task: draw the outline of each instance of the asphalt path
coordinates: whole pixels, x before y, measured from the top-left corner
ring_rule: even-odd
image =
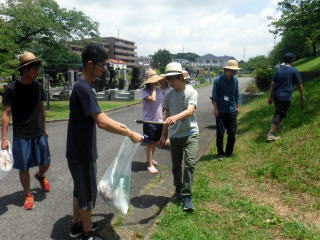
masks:
[[[36,168],[30,170],[31,180],[31,188],[35,195],[35,208],[31,211],[27,211],[23,210],[24,194],[18,176],[18,170],[12,170],[6,178],[0,180],[0,240],[15,239],[69,239],[67,235],[72,221],[72,195],[73,183],[67,166],[67,162],[65,157],[66,145],[67,121],[48,123],[49,141],[52,161],[47,177],[51,185],[51,192],[45,194],[41,189],[39,184],[33,177],[37,170]],[[131,197],[132,207],[132,212],[141,207],[140,200],[145,193],[148,186],[149,188],[156,187],[152,184],[157,176],[151,174],[146,171],[146,167],[145,146],[140,146],[133,160],[132,169]],[[199,95],[199,105],[196,113],[200,130],[200,146],[199,153],[203,153],[207,148],[211,142],[215,134],[212,126],[214,123],[214,118],[212,114],[212,107],[209,97],[211,94],[211,86],[198,89]],[[97,177],[98,181],[115,157],[121,144],[123,137],[98,129],[97,140],[98,153],[99,157],[97,161]],[[142,133],[142,125],[136,124],[134,120],[142,118],[142,104],[132,106],[107,113],[112,118],[125,124],[130,128],[141,133]],[[159,162],[161,175],[167,191],[172,191],[171,161],[169,149],[158,149],[155,155],[155,159]],[[93,212],[94,220],[108,224],[113,219],[117,213],[113,208],[109,206],[98,195],[96,206]],[[251,80],[248,78],[240,78],[240,90]],[[145,216],[144,221],[140,221],[139,224],[146,224],[151,222],[152,217]],[[107,232],[114,232],[113,236],[117,236],[116,230],[109,226]],[[165,197],[157,195],[158,199],[152,199],[156,202],[160,199]],[[10,126],[9,131],[9,136],[12,137],[12,130]]]

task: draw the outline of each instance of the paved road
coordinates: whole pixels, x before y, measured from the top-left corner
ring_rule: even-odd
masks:
[[[65,150],[67,122],[57,122],[48,124],[50,151],[51,149],[52,163],[50,169],[47,175],[52,187],[52,191],[46,194],[42,192],[37,181],[33,177],[31,180],[31,186],[32,190],[35,194],[36,205],[34,210],[30,211],[23,210],[23,203],[24,197],[18,177],[18,172],[14,170],[4,179],[0,181],[0,240],[15,239],[68,239],[67,235],[72,218],[72,180],[67,167],[67,163],[65,157]],[[133,207],[132,211],[145,208],[142,203],[146,193],[156,182],[157,176],[151,175],[146,170],[145,157],[145,147],[140,146],[133,161],[132,170],[132,190],[131,194]],[[208,98],[211,94],[211,87],[207,87],[199,89],[199,106],[197,111],[197,115],[201,133],[200,140],[200,152],[204,151],[211,141],[214,135],[214,130],[208,126],[213,125],[212,108]],[[97,175],[99,180],[117,153],[123,137],[98,130],[98,150],[99,158],[97,162],[98,166],[98,170]],[[125,124],[132,129],[142,132],[142,126],[135,123],[134,120],[142,117],[141,104],[108,113],[109,116]],[[162,165],[161,170],[162,183],[166,183],[166,191],[172,192],[172,177],[170,173],[170,154],[168,150],[160,149],[156,153],[155,158]],[[94,212],[94,219],[102,222],[107,223],[114,217],[114,210],[105,204],[99,196],[97,202]],[[160,196],[148,196],[148,201],[151,205],[164,200],[168,200],[168,197]],[[141,211],[146,213],[137,224],[150,224],[154,216],[148,216],[147,211]],[[251,79],[244,78],[240,80],[241,88]],[[118,236],[115,230],[109,224],[108,232],[114,232],[112,236]],[[30,172],[33,176],[37,169],[31,169]]]

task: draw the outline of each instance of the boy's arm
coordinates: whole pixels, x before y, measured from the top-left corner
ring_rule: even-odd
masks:
[[[302,102],[304,99],[304,89],[302,84],[300,82],[298,85],[297,83],[297,88],[300,94],[300,98]]]
[[[271,84],[269,92],[269,95],[268,104],[272,104],[273,100],[273,88],[274,90],[275,81],[272,81]]]
[[[142,142],[144,137],[139,134],[129,129],[124,125],[114,120],[105,114],[106,113],[100,112],[102,113],[92,115],[92,116],[99,128],[100,128],[113,133],[125,136],[128,136],[132,141],[133,142],[137,143],[138,142]]]
[[[186,110],[183,111],[178,114],[169,117],[168,116],[164,122],[165,125],[173,125],[177,122],[176,121],[184,119],[188,117],[192,116],[192,115],[195,110],[195,106],[191,104],[189,104]]]
[[[46,119],[46,113],[44,103],[42,100],[40,103],[40,109],[41,117],[43,121],[45,134],[46,135],[48,136],[47,126]]]
[[[9,144],[8,146],[7,136],[8,128],[10,121],[11,107],[9,106],[5,106],[3,107],[2,122],[2,137],[1,148],[4,149],[8,149]]]
[[[168,124],[164,124],[162,130],[161,139],[160,137],[159,144],[162,146],[164,146],[168,137],[168,129],[169,125]],[[166,119],[170,117],[170,114],[168,110],[164,109],[164,121],[165,123]]]

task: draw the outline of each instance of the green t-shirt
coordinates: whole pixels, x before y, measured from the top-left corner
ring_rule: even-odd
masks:
[[[164,100],[163,108],[170,112],[170,116],[178,114],[188,109],[188,105],[193,105],[197,108],[197,104],[198,92],[190,85],[186,85],[184,89],[180,91],[177,91],[171,88],[166,94]],[[195,135],[199,134],[199,130],[195,114],[194,112],[190,117],[177,121],[176,124],[169,127],[169,138],[176,138]]]

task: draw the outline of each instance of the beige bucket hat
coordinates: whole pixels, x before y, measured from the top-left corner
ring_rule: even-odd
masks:
[[[145,75],[146,73],[146,80],[140,85],[142,86],[149,83],[155,83],[163,79],[164,78],[163,76],[159,76],[154,70],[150,68],[151,69],[146,70]]]
[[[166,77],[169,76],[178,75],[183,74],[182,67],[180,63],[176,62],[172,62],[166,65],[165,75]]]
[[[240,66],[239,65],[237,61],[235,60],[229,60],[226,65],[227,66],[222,67],[225,69],[233,70],[237,71],[242,69],[238,67]]]
[[[19,60],[20,64],[18,68],[17,68],[18,70],[29,65],[33,63],[41,63],[41,60],[36,57],[33,53],[29,52],[25,52],[19,56]]]

